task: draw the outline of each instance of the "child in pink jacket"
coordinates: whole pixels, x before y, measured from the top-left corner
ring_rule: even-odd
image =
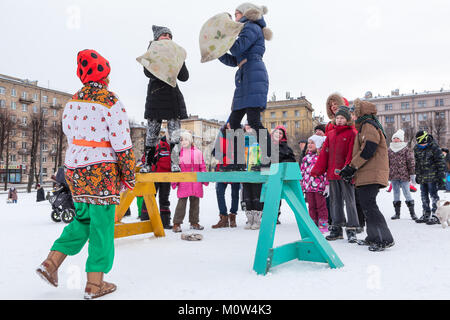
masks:
[[[306,202],[308,203],[309,213],[314,222],[319,228],[322,233],[328,232],[328,212],[326,204],[326,198],[324,195],[327,191],[328,182],[326,178],[326,173],[316,177],[311,176],[311,171],[314,167],[318,159],[320,150],[325,140],[325,137],[314,135],[308,139],[307,152],[302,161],[301,168],[302,178],[301,185],[305,194]]]
[[[178,187],[177,195],[179,199],[175,212],[174,219],[173,232],[181,232],[181,223],[182,225],[186,212],[187,202],[188,198],[190,203],[189,216],[190,228],[196,230],[202,230],[205,228],[199,224],[199,201],[203,196],[203,184],[207,186],[209,183],[193,182],[180,182],[178,183],[172,183],[172,188],[174,189]],[[180,134],[181,140],[180,142],[181,146],[179,161],[181,172],[206,172],[206,166],[203,157],[202,152],[194,146],[192,136],[188,131],[184,131]]]

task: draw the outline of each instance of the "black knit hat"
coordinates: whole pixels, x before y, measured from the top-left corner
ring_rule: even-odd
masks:
[[[344,106],[340,106],[338,111],[337,111],[335,115],[336,117],[340,115],[341,116],[345,117],[347,121],[350,121],[351,119],[350,109],[348,107]]]
[[[325,125],[321,124],[319,125],[318,125],[314,128],[314,132],[318,130],[320,130],[325,133],[326,132],[326,128]]]

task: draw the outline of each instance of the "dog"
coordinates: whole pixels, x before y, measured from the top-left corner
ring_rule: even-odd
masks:
[[[439,200],[437,204],[438,207],[435,213],[439,220],[443,228],[445,228],[450,225],[450,201],[444,200]]]

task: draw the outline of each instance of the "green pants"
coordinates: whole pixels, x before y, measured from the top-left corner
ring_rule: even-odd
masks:
[[[144,198],[142,197],[136,197],[138,209],[138,216],[141,217],[143,202],[144,202]]]
[[[88,258],[86,264],[86,272],[99,272],[108,273],[112,268],[114,257],[114,237],[115,215],[115,205],[109,205],[105,206],[82,203],[74,203],[76,211],[76,217],[69,225],[65,227],[59,239],[56,240],[50,251],[58,251],[67,255],[72,256],[78,254],[82,249],[89,239],[88,250]]]

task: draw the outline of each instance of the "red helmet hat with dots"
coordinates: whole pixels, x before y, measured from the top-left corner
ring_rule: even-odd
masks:
[[[108,84],[104,81],[108,76],[111,70],[108,60],[102,57],[99,53],[94,50],[84,50],[79,52],[77,58],[77,75],[80,79],[83,84],[90,82],[100,82],[106,85]]]

